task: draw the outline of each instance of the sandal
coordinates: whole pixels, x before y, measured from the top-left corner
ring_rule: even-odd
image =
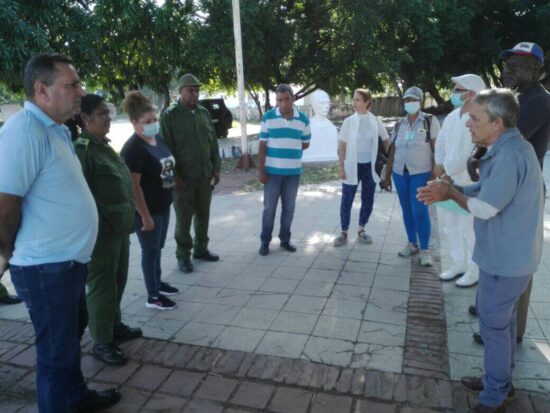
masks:
[[[341,232],[341,234],[334,240],[333,245],[335,247],[340,247],[347,243],[347,233],[345,232]]]
[[[372,244],[372,237],[367,234],[366,233],[364,229],[361,229],[358,233],[358,238],[360,242],[367,244]]]

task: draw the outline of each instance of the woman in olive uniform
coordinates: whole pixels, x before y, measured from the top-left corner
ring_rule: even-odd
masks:
[[[97,359],[111,365],[123,365],[128,360],[114,342],[136,338],[142,336],[141,329],[128,327],[121,322],[120,303],[127,280],[129,256],[129,236],[134,230],[134,215],[135,209],[133,200],[131,175],[124,162],[108,143],[106,136],[109,131],[111,122],[109,109],[101,96],[90,94],[82,98],[80,119],[82,128],[82,133],[75,143],[76,151],[82,165],[83,172],[97,205],[99,220],[99,233],[88,269],[87,286],[87,305],[89,317],[89,331],[95,343],[92,354]]]

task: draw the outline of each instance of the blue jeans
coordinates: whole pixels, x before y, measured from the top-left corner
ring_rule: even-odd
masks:
[[[373,208],[374,195],[376,186],[372,176],[371,163],[358,163],[357,165],[358,173],[357,171],[358,182],[361,181],[361,206],[359,216],[359,226],[364,227],[367,223]],[[341,223],[341,227],[343,231],[349,230],[351,210],[358,185],[350,185],[343,183],[342,186],[342,195],[340,213]]]
[[[155,226],[153,230],[147,231],[142,231],[142,220],[140,215],[136,213],[136,233],[141,246],[142,254],[141,264],[147,293],[149,298],[158,297],[161,278],[161,251],[164,246],[170,219],[170,210],[169,208],[161,214],[152,216]]]
[[[281,199],[282,209],[280,221],[280,227],[279,238],[281,242],[289,242],[291,237],[291,231],[290,231],[295,209],[295,203],[300,179],[300,175],[293,175],[289,176],[283,175],[274,175],[268,174],[268,181],[264,186],[264,208],[262,216],[262,225],[261,240],[262,244],[269,244],[272,238],[275,216],[279,198]]]
[[[392,175],[401,206],[404,223],[409,243],[417,244],[419,239],[421,249],[428,249],[431,229],[431,224],[429,214],[428,207],[421,202],[417,200],[416,196],[418,188],[425,186],[431,175],[431,172],[411,175],[407,172],[402,175],[393,172]]]
[[[520,297],[527,287],[531,276],[500,276],[487,273],[479,269],[479,282],[476,299],[480,332],[484,342],[484,374],[482,378],[484,389],[480,394],[479,399],[480,403],[493,407],[500,406],[506,399],[511,386],[512,372],[514,365],[514,356],[516,345],[516,329],[517,305]]]
[[[85,282],[87,274],[87,265],[72,261],[31,266],[10,266],[12,281],[18,295],[25,302],[35,331],[37,359],[36,378],[37,402],[40,413],[67,413],[71,405],[85,397],[89,391],[82,375],[80,361],[80,340],[87,324],[87,315],[85,297]]]

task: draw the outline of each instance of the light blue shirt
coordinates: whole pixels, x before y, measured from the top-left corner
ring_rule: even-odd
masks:
[[[21,226],[16,236],[14,251],[9,264],[25,266],[74,260],[85,264],[89,260],[96,240],[98,227],[98,216],[94,200],[82,173],[82,169],[73,147],[69,131],[64,125],[58,124],[33,103],[26,102],[23,109],[12,116],[0,130],[0,192],[23,197]]]
[[[540,166],[532,145],[522,137],[518,129],[510,128],[503,133],[480,160],[480,179],[478,183],[463,187],[464,194],[470,197],[476,197],[499,211],[496,215],[488,219],[475,218],[474,227],[476,238],[473,259],[481,270],[494,275],[505,276],[526,276],[535,273],[541,259],[543,240],[543,212],[544,206],[543,181]]]

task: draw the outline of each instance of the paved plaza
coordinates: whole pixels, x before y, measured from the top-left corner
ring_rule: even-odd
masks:
[[[140,266],[140,251],[136,236],[132,236],[130,274],[123,302],[123,319],[129,325],[142,327],[146,338],[122,345],[132,360],[122,368],[106,367],[89,356],[91,345],[88,335],[83,341],[83,370],[96,387],[121,386],[124,403],[111,411],[212,412],[431,412],[462,411],[475,401],[475,394],[464,391],[455,381],[465,374],[481,375],[483,348],[472,341],[472,333],[477,330],[477,320],[467,314],[467,307],[474,302],[475,288],[459,289],[452,283],[440,284],[436,275],[449,261],[437,224],[437,211],[433,210],[432,249],[436,261],[433,269],[422,269],[413,261],[396,256],[406,241],[399,204],[395,193],[376,193],[373,213],[366,230],[375,242],[369,246],[354,240],[360,197],[355,200],[349,244],[337,249],[331,244],[339,229],[339,184],[335,182],[300,188],[291,240],[300,248],[293,254],[280,249],[275,236],[269,257],[258,255],[262,192],[215,195],[210,228],[210,249],[222,257],[218,263],[196,262],[193,274],[183,274],[177,270],[174,239],[169,235],[162,262],[163,278],[181,290],[174,298],[178,305],[173,311],[159,311],[145,308],[145,288]],[[527,334],[517,351],[513,385],[522,390],[507,412],[550,412],[550,360],[550,208],[546,207],[544,259],[534,280]],[[32,401],[34,354],[32,331],[24,305],[0,306],[0,411],[34,411]],[[10,290],[9,276],[3,278]],[[174,218],[169,233],[173,234]]]

